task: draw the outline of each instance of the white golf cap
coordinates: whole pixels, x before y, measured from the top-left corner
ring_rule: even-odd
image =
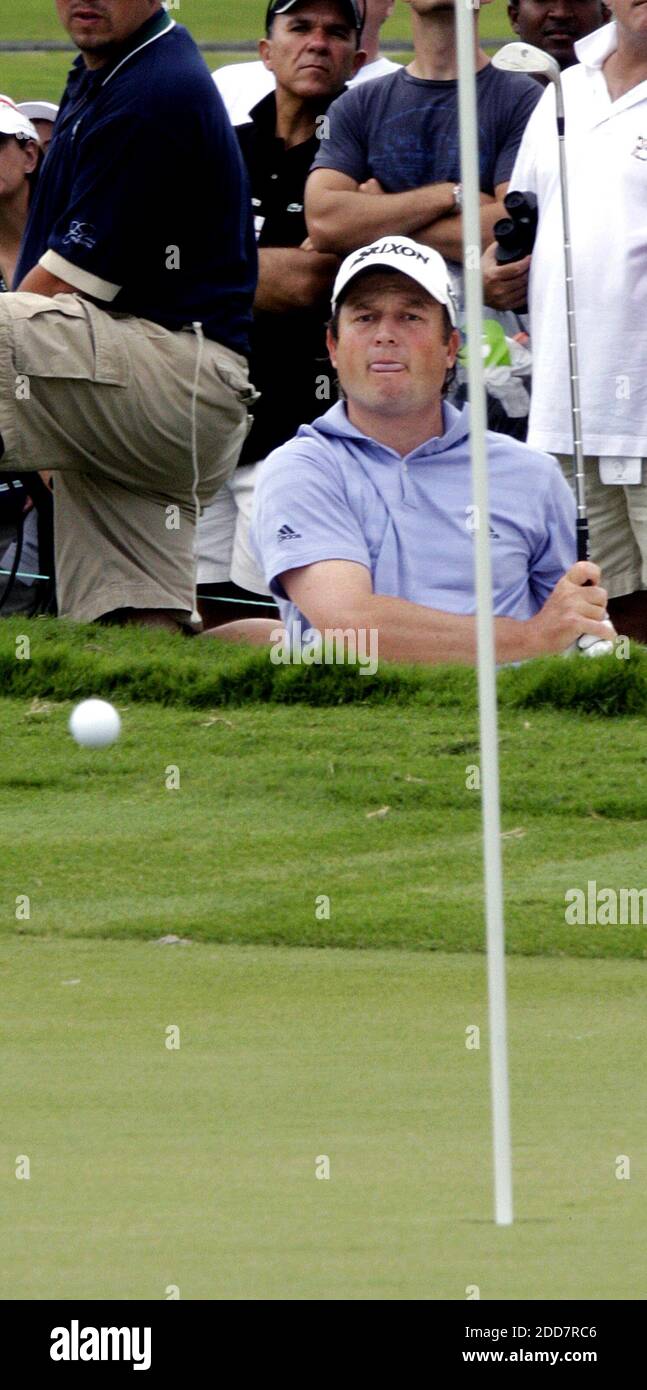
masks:
[[[58,105],[45,101],[33,101],[17,103],[17,109],[31,121],[38,120],[49,121],[53,123],[56,119],[59,109]]]
[[[455,297],[446,263],[438,252],[405,236],[394,236],[384,237],[351,253],[342,263],[333,287],[332,310],[334,314],[341,295],[358,275],[365,271],[376,267],[398,271],[417,282],[428,294],[446,308],[452,325],[456,326],[457,318]]]
[[[15,136],[38,141],[37,131],[25,114],[13,103],[9,97],[0,94],[0,135]]]

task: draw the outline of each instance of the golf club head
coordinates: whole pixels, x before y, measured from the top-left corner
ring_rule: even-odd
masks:
[[[561,81],[561,71],[556,60],[551,56],[538,47],[521,42],[512,42],[505,45],[494,54],[491,61],[495,67],[506,71],[526,73],[532,75],[544,75],[548,80],[557,82]]]

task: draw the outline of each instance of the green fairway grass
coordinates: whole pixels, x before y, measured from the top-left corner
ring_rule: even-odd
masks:
[[[0,1293],[4,1299],[165,1299],[174,1285],[183,1299],[254,1300],[465,1300],[467,1287],[477,1285],[482,1299],[643,1299],[644,1293],[646,1111],[636,1103],[647,1042],[644,965],[632,962],[514,960],[510,964],[510,1034],[517,1224],[503,1230],[492,1223],[484,965],[478,958],[196,946],[24,941],[0,945],[3,992],[3,1147],[0,1225],[3,1254]],[[616,1179],[616,1158],[623,1153],[632,1161],[630,1181]],[[465,1029],[481,1027],[481,1050],[465,1049]],[[14,1177],[17,1156],[30,1159],[30,1180]],[[168,1026],[179,1027],[179,1051],[165,1048]],[[329,1159],[330,1179],[316,1179],[316,1160]]]
[[[479,762],[475,678],[472,670],[381,667],[373,679],[339,668],[310,669],[274,666],[265,651],[227,647],[214,640],[186,642],[165,634],[84,628],[44,619],[29,624],[30,660],[15,659],[22,625],[14,619],[0,624],[0,679],[14,694],[0,703],[0,794],[11,815],[12,834],[5,837],[0,872],[3,932],[40,937],[154,937],[171,931],[214,942],[481,951],[483,942],[480,794],[474,783]],[[647,951],[645,925],[567,925],[565,893],[595,881],[599,888],[644,889],[647,731],[642,711],[611,720],[596,711],[620,706],[623,691],[645,700],[647,656],[637,651],[629,661],[550,661],[502,672],[499,679],[503,841],[509,950],[514,953],[643,958]],[[82,750],[72,741],[66,726],[74,702],[91,694],[114,699],[123,716],[123,736],[108,750]],[[16,918],[16,897],[30,898],[30,916]]]
[[[264,32],[265,0],[181,0],[180,7],[168,10],[174,18],[188,27],[197,40],[224,43],[257,42]],[[0,91],[10,94],[15,100],[38,99],[59,100],[74,53],[7,53],[0,51]],[[57,18],[54,0],[0,0],[0,44],[11,40],[64,42],[67,38]],[[487,40],[511,35],[504,0],[495,0],[492,4],[484,7],[480,19],[480,33]],[[394,43],[403,42],[403,52],[392,56],[406,58],[410,43],[410,14],[403,0],[397,0],[395,13],[383,28],[384,39]],[[255,57],[255,53],[206,51],[204,56],[210,68]]]
[[[197,39],[232,43],[241,40],[256,40],[264,31],[264,22],[267,5],[266,0],[178,0],[171,0],[167,7],[172,17],[189,28]],[[13,39],[60,40],[64,37],[57,15],[54,0],[7,0],[0,0],[0,41]],[[484,6],[480,18],[481,32],[485,35],[505,35],[509,29],[505,0],[493,0],[492,4]],[[397,0],[394,14],[381,31],[390,40],[409,39],[411,24],[409,7],[401,0]]]
[[[645,926],[566,925],[564,894],[572,887],[644,887],[647,656],[636,648],[627,661],[549,661],[499,673],[500,729],[517,1222],[505,1231],[492,1223],[480,800],[465,783],[479,763],[475,677],[471,670],[381,667],[373,678],[348,670],[275,667],[264,652],[151,632],[89,628],[41,619],[0,623],[0,792],[5,815],[0,877],[3,1020],[3,1143],[0,1221],[5,1299],[164,1299],[175,1285],[182,1298],[228,1300],[462,1300],[474,1284],[483,1299],[642,1299],[645,1111],[636,1101],[645,1050]],[[115,700],[124,722],[120,740],[105,750],[80,750],[66,730],[73,702],[96,693]],[[630,1182],[615,1177],[618,1155],[631,1158]],[[481,1049],[466,1049],[466,1028],[481,1028]],[[30,1181],[13,1176],[21,1155],[31,1162]],[[180,1050],[164,1047],[169,1026],[180,1028]],[[322,1154],[330,1160],[330,1180],[315,1177]]]
[[[478,716],[475,672],[465,668],[313,669],[272,665],[266,651],[146,632],[17,619],[0,622],[0,794],[4,814],[0,874],[0,971],[2,994],[0,1297],[6,1299],[158,1299],[321,1301],[465,1300],[476,1285],[481,1300],[643,1300],[647,1113],[641,1102],[646,1030],[647,925],[567,924],[565,895],[574,889],[646,890],[647,652],[639,648],[598,661],[552,659],[498,674],[515,1212],[511,1229],[493,1224]],[[266,0],[184,0],[170,10],[201,42],[249,43],[261,34]],[[16,98],[60,98],[73,53],[0,53],[0,89]],[[94,694],[116,703],[123,734],[110,749],[80,750],[66,730],[73,705]],[[0,40],[62,40],[53,0],[0,0]],[[484,38],[510,35],[503,0],[480,16]],[[384,35],[406,47],[411,33],[408,7],[400,0]],[[210,68],[253,53],[205,53]],[[616,1178],[618,1158],[628,1156],[630,1181]],[[164,1046],[171,1027],[179,1029],[179,1049]],[[465,1047],[472,1029],[480,1029],[480,1048]]]

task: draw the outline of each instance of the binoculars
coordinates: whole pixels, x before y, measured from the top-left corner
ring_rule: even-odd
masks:
[[[531,192],[514,191],[507,194],[504,199],[504,205],[509,215],[497,221],[494,226],[493,233],[497,243],[496,259],[499,264],[506,264],[523,259],[532,252],[536,236],[538,215],[536,195]],[[527,305],[518,312],[527,313]]]

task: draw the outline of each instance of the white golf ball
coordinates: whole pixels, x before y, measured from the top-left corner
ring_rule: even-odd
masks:
[[[95,748],[107,746],[116,740],[121,730],[121,721],[117,710],[108,702],[98,699],[88,699],[77,705],[70,716],[69,731],[80,746]]]

